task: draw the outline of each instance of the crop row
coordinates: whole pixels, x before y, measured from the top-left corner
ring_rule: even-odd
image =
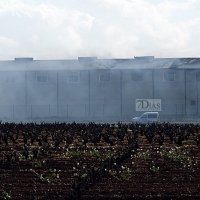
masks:
[[[114,182],[125,182],[129,183],[135,175],[147,174],[145,175],[160,174],[173,171],[177,173],[181,170],[188,173],[196,173],[199,169],[199,159],[198,155],[199,149],[199,125],[189,124],[171,124],[167,123],[157,124],[103,124],[88,123],[90,124],[63,123],[45,124],[47,123],[35,124],[24,124],[6,123],[0,125],[0,151],[1,149],[0,163],[1,177],[2,183],[0,191],[4,197],[8,199],[10,194],[15,200],[24,198],[31,199],[71,199],[92,198],[92,191],[96,191],[100,184],[111,182],[114,188],[118,186]],[[172,168],[174,162],[177,168]],[[122,194],[117,197],[122,198]]]

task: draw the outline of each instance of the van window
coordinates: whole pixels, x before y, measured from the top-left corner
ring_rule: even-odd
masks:
[[[148,114],[148,118],[157,118],[157,114]]]
[[[147,114],[145,114],[140,117],[143,119],[147,118]]]

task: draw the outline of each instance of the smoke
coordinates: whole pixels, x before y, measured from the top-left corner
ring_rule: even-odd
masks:
[[[198,98],[199,97],[198,70],[195,70],[200,61],[199,58],[155,58],[152,56],[144,56],[127,59],[100,59],[96,57],[80,57],[75,60],[35,60],[32,58],[17,58],[11,61],[0,61],[1,77],[1,85],[0,90],[1,94],[0,105],[1,110],[0,117],[6,121],[15,120],[13,121],[42,120],[51,121],[55,120],[72,121],[108,121],[112,122],[123,121],[129,122],[131,118],[138,115],[135,99],[160,99],[162,106],[161,115],[175,115],[173,116],[195,115],[199,113]]]
[[[160,3],[149,2],[144,0],[140,1],[110,1],[98,0],[91,2],[88,5],[83,1],[57,2],[48,1],[41,3],[37,1],[30,3],[18,0],[14,3],[8,0],[0,2],[0,21],[3,28],[0,35],[0,42],[1,46],[0,55],[0,60],[11,60],[15,57],[32,57],[43,60],[56,59],[75,59],[79,56],[96,56],[99,58],[131,58],[135,56],[148,55],[153,55],[156,57],[198,57],[199,48],[197,44],[199,40],[199,34],[198,30],[199,24],[196,1],[180,2],[168,1]]]

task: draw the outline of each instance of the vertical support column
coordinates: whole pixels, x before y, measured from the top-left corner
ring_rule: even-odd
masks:
[[[187,95],[186,92],[187,94],[186,81],[186,70],[184,70],[184,78],[185,92],[185,116],[187,113]]]
[[[31,119],[32,117],[32,104],[31,106]]]
[[[90,94],[91,96],[90,92],[91,94],[91,87],[90,83],[91,85],[90,80],[90,70],[88,70],[88,105],[89,103],[88,108],[88,114],[90,118],[90,110],[91,104],[90,106],[91,103]]]
[[[49,118],[50,116],[50,111],[51,113],[50,107],[50,103],[49,106]]]
[[[13,119],[15,115],[15,109],[14,111],[15,107],[13,104]]]
[[[27,103],[28,105],[27,100],[27,71],[25,71],[25,105],[26,109],[25,107],[26,111],[26,118],[28,115],[28,110],[27,105],[28,107]]]
[[[152,69],[152,99],[154,99],[154,69]]]
[[[197,116],[199,111],[198,112],[199,107],[198,109],[199,105],[198,107],[198,95],[199,97],[198,92],[198,81],[196,79],[196,90],[197,96],[196,101],[196,105],[197,111],[196,112]]]
[[[87,105],[85,103],[85,118],[87,114],[86,115],[87,111]]]
[[[57,95],[56,99],[57,97],[56,101],[56,105],[57,109],[56,107],[57,111],[57,118],[59,116],[58,105],[59,100],[58,102],[59,94],[59,90],[58,92],[59,88],[58,77],[58,69],[57,71],[57,92],[56,97]]]
[[[123,116],[122,111],[123,107],[122,106],[122,70],[120,70],[120,115],[122,119],[122,114]]]

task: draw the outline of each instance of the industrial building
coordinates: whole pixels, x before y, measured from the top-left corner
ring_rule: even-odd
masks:
[[[114,119],[127,120],[139,115],[146,110],[154,110],[159,111],[160,116],[198,116],[200,113],[200,58],[154,58],[154,56],[144,56],[127,59],[99,59],[96,57],[80,57],[76,60],[35,60],[32,58],[15,58],[14,60],[0,61],[0,91],[1,95],[0,102],[0,119],[50,118],[77,119],[86,119],[90,120],[101,119],[107,121]],[[159,108],[154,105],[154,101],[159,103]],[[143,105],[143,109],[138,109]]]

